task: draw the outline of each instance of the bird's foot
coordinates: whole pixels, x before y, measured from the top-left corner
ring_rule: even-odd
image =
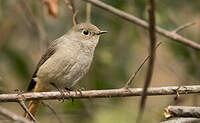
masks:
[[[65,89],[68,93],[70,96],[70,91],[74,91],[70,88],[65,87]],[[74,101],[74,98],[72,97],[70,97],[72,101],[72,105]]]
[[[24,91],[17,88],[17,89],[14,90],[15,93],[19,95],[23,93],[24,93]]]
[[[64,90],[57,87],[55,83],[51,82],[50,84],[57,89],[60,93],[62,98],[61,97],[61,101],[60,99],[57,100],[64,102],[65,98]]]

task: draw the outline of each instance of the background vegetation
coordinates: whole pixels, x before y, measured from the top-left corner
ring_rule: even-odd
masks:
[[[72,13],[67,7],[66,3],[62,0],[58,1],[59,12],[56,19],[49,15],[46,7],[42,1],[38,0],[27,0],[26,2],[33,16],[27,15],[27,11],[18,0],[0,0],[0,93],[14,93],[14,89],[26,90],[33,72],[37,63],[45,49],[47,43],[58,38],[73,26],[72,19]],[[144,29],[126,21],[110,13],[96,7],[92,5],[91,22],[96,25],[101,29],[110,31],[107,34],[102,36],[96,50],[94,59],[90,71],[81,81],[77,88],[83,87],[87,89],[107,89],[123,87],[129,77],[137,68],[147,54],[149,45],[148,32]],[[82,100],[76,100],[73,104],[69,99],[62,103],[58,101],[47,101],[55,110],[63,122],[74,123],[132,123],[137,116],[140,97],[129,97],[127,98],[84,99]],[[170,40],[157,35],[157,39],[163,43],[156,52],[156,60],[153,78],[151,86],[189,85],[195,84],[199,84],[200,76],[200,66],[199,62],[200,56],[199,52]],[[156,1],[156,17],[157,25],[171,31],[184,24],[190,22],[197,21],[197,23],[181,32],[180,34],[192,40],[199,41],[200,25],[199,17],[200,18],[199,10],[200,0],[195,0],[191,1],[185,0],[173,1],[175,0],[164,0],[160,1]],[[171,104],[186,105],[199,105],[198,95],[191,95],[189,96],[182,96],[176,101],[174,101],[174,96],[157,96],[148,98],[144,116],[145,121],[152,122],[160,122],[163,118],[163,108]],[[110,1],[102,0],[104,2],[117,8],[132,14],[142,19],[147,20],[147,15],[146,0],[131,0],[127,1],[121,0],[114,0]],[[40,110],[35,118],[42,122],[59,122],[49,109],[41,105]],[[85,22],[86,14],[86,3],[81,0],[75,0],[75,6],[78,11],[78,22]],[[143,87],[143,84],[146,71],[146,66],[144,66],[135,79],[132,87]],[[22,115],[24,111],[17,103],[1,103],[1,105],[18,114]],[[40,33],[38,33],[38,29],[33,20],[34,18],[39,23]]]

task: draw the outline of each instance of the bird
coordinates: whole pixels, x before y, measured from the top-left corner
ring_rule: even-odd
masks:
[[[36,67],[36,68],[29,85],[27,91],[32,91],[30,90],[34,89],[34,92],[44,92],[51,91],[55,89],[55,87],[59,89],[70,88],[77,84],[78,81],[88,72],[91,65],[91,63],[93,59],[95,49],[99,41],[99,39],[100,35],[105,33],[108,31],[102,31],[97,27],[94,25],[90,23],[81,23],[74,26],[65,34],[59,38],[53,41],[51,41],[46,51],[42,56]],[[29,112],[30,112],[34,117],[36,113],[39,105],[40,104],[40,100],[34,100],[29,102],[28,107]],[[25,113],[24,115],[27,119],[31,120],[31,117],[27,114],[29,113]]]

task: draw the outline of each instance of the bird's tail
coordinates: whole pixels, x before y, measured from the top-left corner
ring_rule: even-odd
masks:
[[[34,117],[36,113],[40,103],[42,102],[39,100],[32,100],[34,101],[30,101],[28,105],[28,109],[30,113],[31,113]],[[35,87],[34,92],[46,92],[50,90],[48,89],[47,89],[43,86],[39,84],[39,83],[38,81]],[[31,120],[32,120],[28,113],[26,112],[25,111],[24,116],[25,118]]]

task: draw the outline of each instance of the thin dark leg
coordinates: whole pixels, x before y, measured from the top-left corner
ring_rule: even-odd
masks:
[[[61,93],[62,97],[62,102],[64,102],[64,98],[65,100],[64,95],[64,94],[63,90],[57,87],[55,83],[51,82],[49,83],[54,87]]]
[[[65,89],[69,94],[70,96],[70,91],[72,91],[72,89],[65,87]],[[74,101],[75,100],[71,97],[70,97],[72,101],[72,105]]]

